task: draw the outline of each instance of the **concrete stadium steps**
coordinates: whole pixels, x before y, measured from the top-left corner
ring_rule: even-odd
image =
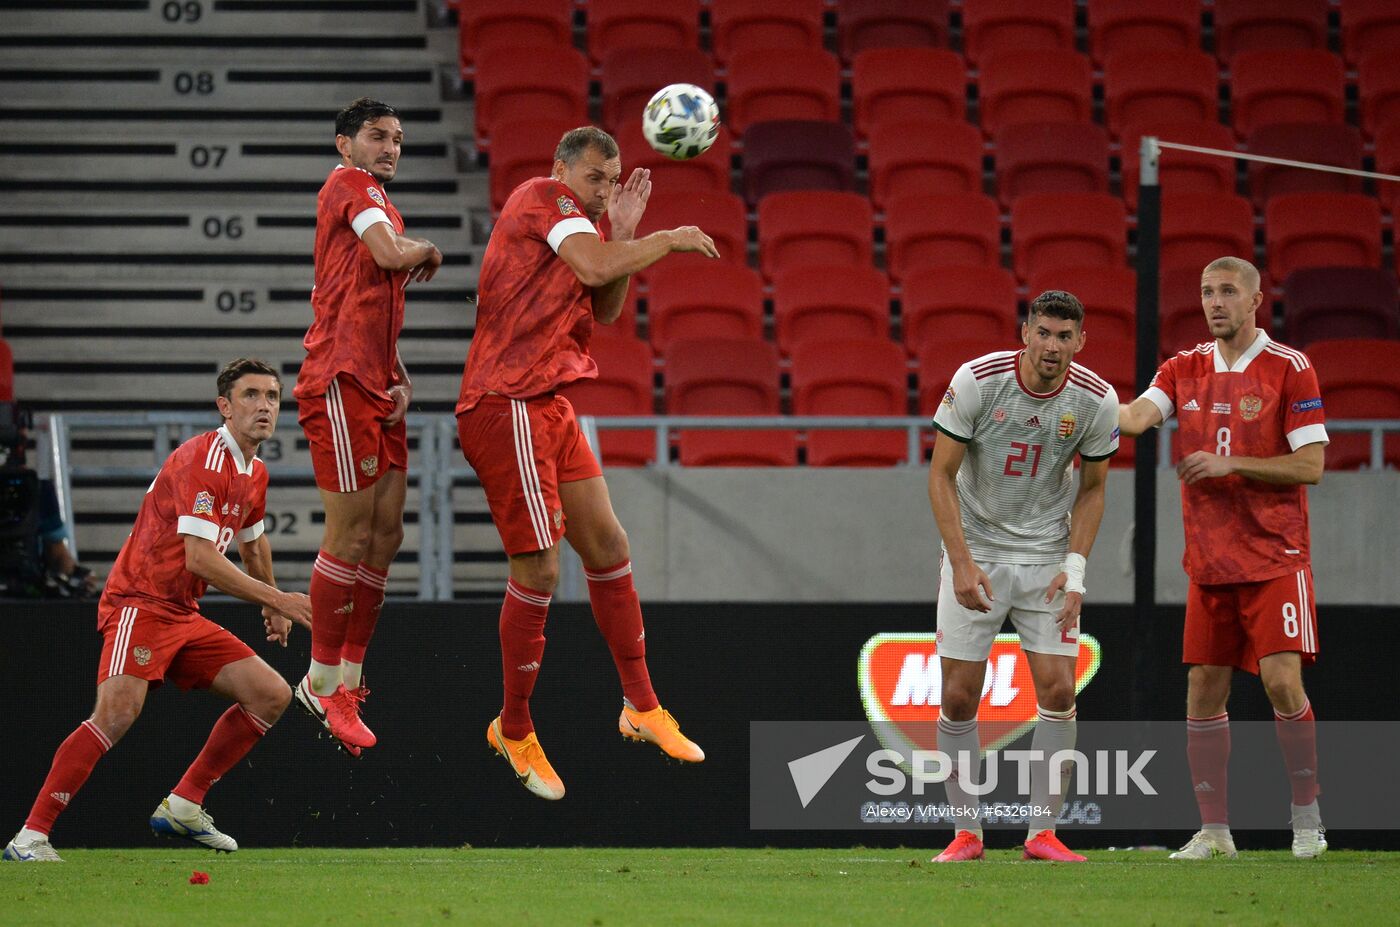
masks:
[[[192,251],[223,254],[270,252],[310,253],[314,246],[316,217],[314,212],[227,207],[196,211],[155,209],[145,207],[96,212],[91,208],[68,205],[54,208],[0,208],[0,247],[21,252],[63,250],[121,242],[124,246],[157,253]],[[445,253],[469,253],[473,248],[470,216],[464,211],[420,212],[410,217],[415,225],[405,233],[430,239]]]
[[[113,281],[62,284],[31,268],[20,275],[6,274],[0,282],[0,315],[7,340],[61,335],[111,337],[119,327],[157,338],[166,329],[214,329],[221,337],[232,331],[256,335],[267,329],[294,329],[298,343],[311,321],[310,286],[273,287],[251,275],[188,281],[162,274],[147,282]],[[456,285],[455,274],[444,273],[432,282],[411,284],[406,291],[405,337],[471,337],[475,322],[475,290]]]
[[[213,277],[223,275],[256,276],[269,285],[279,287],[310,286],[313,270],[311,252],[267,252],[232,254],[206,254],[193,251],[155,253],[138,250],[74,250],[18,251],[0,251],[0,285],[19,276],[14,270],[22,269],[27,277],[42,268],[48,280],[82,284],[95,280],[132,282],[159,279],[172,274]],[[454,281],[475,287],[482,247],[466,252],[445,254],[445,268]]]
[[[84,337],[76,331],[69,335],[26,335],[21,338],[6,338],[27,363],[57,361],[101,362],[118,356],[124,361],[141,361],[155,364],[181,358],[200,359],[212,357],[228,360],[241,355],[298,362],[303,353],[301,343],[304,332],[300,329],[273,330],[241,329],[227,332],[216,330],[168,331],[157,336],[136,330],[124,333],[119,329],[100,338]],[[459,375],[470,343],[470,334],[464,330],[446,336],[436,331],[417,338],[412,330],[406,329],[399,342],[400,352],[416,384],[415,366],[423,363],[456,365]]]
[[[112,109],[194,108],[283,109],[294,98],[297,108],[337,110],[359,96],[373,96],[406,111],[438,108],[442,100],[440,68],[430,63],[398,68],[309,67],[286,60],[279,66],[210,62],[195,65],[172,63],[150,66],[131,61],[122,67],[105,66],[55,67],[52,60],[47,65],[20,70],[0,69],[0,95],[15,107],[91,108],[95,100]]]
[[[427,24],[423,0],[339,0],[333,3],[289,2],[285,0],[76,0],[67,0],[44,10],[45,3],[28,5],[6,12],[5,35],[29,40],[49,36],[117,38],[148,37],[168,45],[198,44],[199,40],[229,37],[256,37],[265,38],[326,36],[378,38],[385,44],[417,36]]]
[[[76,107],[31,106],[13,108],[11,124],[16,131],[48,134],[56,128],[79,126],[84,130],[104,134],[130,132],[136,129],[155,134],[187,133],[211,136],[228,133],[230,126],[236,126],[242,138],[264,140],[293,139],[311,141],[327,139],[333,135],[335,115],[353,96],[324,107],[299,106],[294,88],[285,97],[282,106],[253,108],[219,107],[193,102],[183,107],[148,107],[114,108],[102,106]],[[430,126],[443,126],[455,130],[469,131],[474,124],[474,109],[470,103],[444,102],[436,106],[404,108],[401,112],[407,137],[416,128],[421,131]]]

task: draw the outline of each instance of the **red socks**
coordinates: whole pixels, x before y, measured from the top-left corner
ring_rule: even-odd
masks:
[[[1227,771],[1231,744],[1228,712],[1211,717],[1187,719],[1187,751],[1192,781],[1203,825],[1228,825]]]
[[[546,640],[543,633],[551,596],[525,587],[509,578],[499,621],[504,683],[504,699],[502,713],[502,735],[511,740],[521,740],[534,731],[529,709],[529,699],[538,676]]]
[[[644,712],[658,707],[658,700],[652,688],[645,659],[645,634],[640,604],[634,585],[630,560],[599,570],[585,570],[595,620],[611,651],[626,698],[636,710]]]
[[[1315,718],[1309,701],[1305,701],[1303,708],[1295,714],[1285,715],[1275,711],[1276,729],[1292,791],[1292,804],[1297,805],[1308,805],[1315,801],[1318,793]]]
[[[313,613],[311,634],[312,640],[311,655],[316,662],[333,666],[339,664],[354,604],[353,592],[357,582],[357,565],[342,562],[321,549],[315,562],[309,590]]]
[[[358,567],[352,594],[353,607],[345,632],[345,641],[340,653],[343,659],[358,664],[363,664],[367,647],[373,635],[384,600],[388,573],[374,568],[362,562]]]
[[[48,775],[25,823],[25,827],[48,835],[56,819],[85,783],[99,759],[112,747],[111,740],[90,720],[86,720],[65,739],[56,752]]]
[[[199,805],[203,805],[208,789],[241,760],[262,737],[271,725],[248,712],[238,703],[228,709],[215,724],[204,747],[173,791],[175,795]]]

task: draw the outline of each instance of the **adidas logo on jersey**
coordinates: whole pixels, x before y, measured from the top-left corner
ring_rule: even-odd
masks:
[[[55,791],[50,793],[50,796],[66,807],[71,801],[71,793]]]
[[[541,665],[539,661],[533,661],[529,663],[517,666],[517,670],[523,672],[536,672],[540,669]]]
[[[1038,415],[1033,415],[1025,421],[1024,426],[1030,428],[1037,428],[1041,427],[1041,423],[1039,419]]]
[[[1200,407],[1195,398],[1193,398],[1183,405],[1181,411],[1199,411]]]

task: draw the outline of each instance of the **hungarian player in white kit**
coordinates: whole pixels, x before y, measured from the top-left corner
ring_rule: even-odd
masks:
[[[929,481],[930,501],[943,543],[937,609],[937,649],[943,670],[937,748],[957,762],[960,752],[969,758],[946,782],[948,801],[959,821],[953,842],[934,862],[967,861],[984,857],[979,800],[959,786],[964,776],[981,783],[977,713],[991,645],[1008,617],[1018,633],[1034,679],[1039,713],[1031,747],[1046,757],[1075,746],[1075,671],[1086,562],[1102,518],[1108,459],[1118,450],[1118,398],[1110,384],[1071,360],[1085,345],[1084,308],[1076,296],[1049,290],[1032,300],[1022,331],[1024,350],[995,352],[965,363],[955,374],[933,420],[940,434],[933,451]],[[1033,811],[1023,858],[1081,862],[1086,858],[1068,850],[1054,833],[1071,767],[1062,763],[1051,786],[1049,763],[1032,763],[1029,801]],[[1071,475],[1076,454],[1081,461],[1078,491]]]

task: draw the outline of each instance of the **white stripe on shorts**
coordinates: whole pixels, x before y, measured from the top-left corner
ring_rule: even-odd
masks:
[[[109,664],[109,677],[123,674],[127,648],[129,647],[131,633],[138,610],[134,607],[124,607],[121,611],[117,631],[114,637],[113,651]]]
[[[332,380],[326,392],[327,412],[330,423],[337,464],[337,473],[341,492],[352,492],[358,489],[351,442],[340,388],[338,380]]]
[[[534,459],[532,439],[527,406],[523,401],[511,400],[515,449],[526,503],[539,548],[543,550],[552,546],[553,541],[549,526],[549,516],[542,492]]]

